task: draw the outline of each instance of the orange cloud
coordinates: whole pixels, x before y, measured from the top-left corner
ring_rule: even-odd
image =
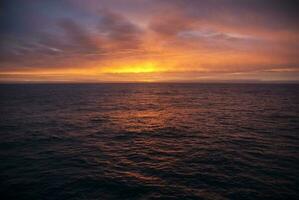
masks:
[[[297,14],[295,7],[288,1],[282,3],[252,0],[249,5],[244,1],[240,2],[224,1],[220,3],[218,1],[192,0],[183,1],[179,0],[153,1],[144,0],[140,1],[128,0],[121,1],[95,0],[84,1],[77,0],[62,4],[56,2],[50,5],[45,2],[37,5],[49,7],[48,11],[41,9],[32,9],[32,6],[24,5],[23,13],[11,13],[9,8],[4,14],[3,24],[9,24],[1,29],[0,66],[0,81],[133,81],[158,81],[181,80],[191,81],[205,79],[237,78],[258,79],[281,79],[292,80],[297,78],[291,74],[296,73],[299,66],[298,51],[299,45],[298,26],[295,22]],[[22,18],[37,19],[32,25]],[[7,3],[8,8],[14,5]]]

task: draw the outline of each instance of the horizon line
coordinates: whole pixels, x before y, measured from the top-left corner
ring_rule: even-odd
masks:
[[[179,80],[161,81],[64,81],[66,80],[60,81],[35,81],[29,80],[31,81],[0,81],[0,85],[19,84],[159,84],[163,83],[165,84],[170,83],[177,84],[175,83],[184,84],[299,84],[299,80],[199,80],[192,80],[185,80],[177,81]]]

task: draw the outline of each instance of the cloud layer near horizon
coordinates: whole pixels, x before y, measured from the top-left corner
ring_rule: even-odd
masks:
[[[167,80],[239,79],[280,80],[299,80],[299,46],[298,5],[296,0],[279,1],[275,0],[224,0],[220,2],[215,0],[125,0],[121,1],[113,0],[30,0],[26,1],[16,0],[8,0],[1,3],[0,37],[1,41],[0,52],[0,77],[1,81],[28,80],[49,81],[53,80],[88,81],[126,81],[137,80],[162,81]]]

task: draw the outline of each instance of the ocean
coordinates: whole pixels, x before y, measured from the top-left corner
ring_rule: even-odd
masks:
[[[1,199],[8,200],[37,199],[48,200],[81,199],[138,199],[142,200],[153,199],[299,199],[299,84],[255,84],[169,83],[148,83],[114,84],[0,84],[0,191]]]

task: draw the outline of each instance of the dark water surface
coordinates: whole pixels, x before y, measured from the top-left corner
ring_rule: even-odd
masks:
[[[265,84],[119,84],[101,84],[41,85],[0,85],[1,102],[0,139],[0,191],[1,199],[113,199],[298,199],[299,173],[299,85]]]

